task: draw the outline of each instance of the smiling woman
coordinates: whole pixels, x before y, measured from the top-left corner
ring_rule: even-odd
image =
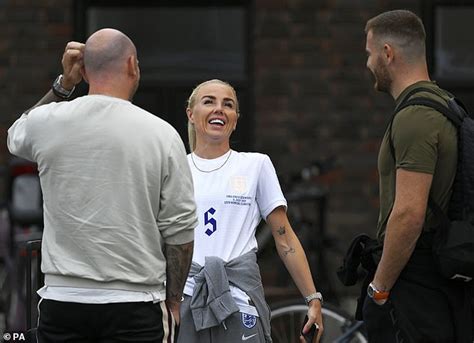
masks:
[[[188,161],[192,173],[199,225],[195,230],[193,264],[184,290],[185,298],[181,308],[181,321],[178,342],[239,342],[252,339],[252,342],[271,342],[270,313],[265,301],[259,269],[256,260],[257,242],[255,236],[256,227],[263,217],[271,228],[278,252],[302,294],[308,301],[308,322],[304,330],[305,334],[316,323],[322,328],[320,293],[316,292],[305,254],[286,216],[287,204],[280,187],[273,164],[268,156],[263,154],[238,152],[230,148],[230,138],[237,126],[239,115],[239,103],[234,89],[229,83],[214,79],[200,84],[193,91],[188,101],[187,113],[190,150]],[[218,306],[206,306],[211,303]]]
[[[188,130],[190,151],[207,158],[213,158],[221,155],[230,149],[230,145],[229,141],[231,133],[236,129],[237,121],[239,114],[239,105],[234,88],[229,84],[220,80],[213,79],[202,83],[194,89],[188,100],[188,107],[186,111],[188,118]],[[207,151],[208,143],[214,146],[213,151]],[[195,151],[197,144],[198,140],[202,151]],[[209,135],[207,133],[214,131],[216,131],[217,136]],[[210,155],[212,156],[204,156],[203,154]]]

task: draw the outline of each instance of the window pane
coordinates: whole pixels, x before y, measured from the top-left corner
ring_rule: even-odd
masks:
[[[245,13],[242,7],[220,7],[89,7],[87,11],[87,35],[101,28],[108,27],[119,29],[128,35],[136,44],[138,52],[143,81],[163,81],[200,80],[212,78],[221,78],[233,81],[244,81],[247,73],[245,59],[246,54],[245,45]],[[129,18],[141,18],[133,21]]]
[[[470,34],[474,31],[474,7],[470,6],[439,6],[435,8],[435,48],[434,55],[435,77],[447,80],[474,80],[474,35]]]

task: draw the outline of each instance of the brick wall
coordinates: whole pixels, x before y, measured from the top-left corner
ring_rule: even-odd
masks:
[[[374,92],[372,76],[366,68],[365,37],[364,29],[366,20],[382,11],[398,8],[407,8],[419,13],[416,1],[390,1],[390,7],[388,1],[318,0],[259,0],[257,4],[255,32],[256,122],[256,149],[270,154],[278,171],[287,172],[303,167],[314,160],[334,156],[339,166],[339,175],[330,185],[330,205],[329,228],[340,237],[350,238],[356,232],[374,232],[377,216],[377,190],[376,159],[379,143],[393,104],[389,96]]]
[[[6,146],[6,130],[19,115],[22,111],[36,103],[47,90],[54,78],[61,71],[61,54],[64,48],[64,43],[72,38],[72,0],[0,0],[0,52],[0,165],[4,166],[9,157]],[[0,183],[0,195],[4,194],[3,183]]]

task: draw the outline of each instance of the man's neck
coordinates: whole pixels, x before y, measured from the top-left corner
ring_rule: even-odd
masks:
[[[129,92],[125,91],[126,90],[114,89],[107,89],[102,87],[100,88],[96,88],[90,87],[89,90],[88,95],[103,95],[117,98],[125,100],[130,101]]]
[[[396,100],[403,91],[410,86],[418,82],[423,81],[431,81],[426,67],[425,65],[417,67],[399,71],[396,74],[396,76],[393,81],[390,93],[392,97]]]

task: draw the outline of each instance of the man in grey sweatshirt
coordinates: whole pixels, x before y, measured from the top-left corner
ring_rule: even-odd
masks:
[[[42,246],[42,271],[45,275],[45,286],[40,290],[39,319],[37,334],[40,343],[72,340],[79,342],[106,341],[163,342],[173,340],[175,324],[179,323],[179,310],[182,292],[192,257],[194,229],[197,225],[192,182],[183,142],[176,131],[167,122],[130,103],[141,79],[136,49],[131,40],[121,32],[113,29],[102,29],[93,34],[85,44],[69,42],[63,56],[63,74],[54,82],[53,87],[34,107],[23,114],[8,131],[8,147],[11,153],[37,163],[44,199],[44,230]],[[66,102],[82,78],[89,83],[89,94]]]

